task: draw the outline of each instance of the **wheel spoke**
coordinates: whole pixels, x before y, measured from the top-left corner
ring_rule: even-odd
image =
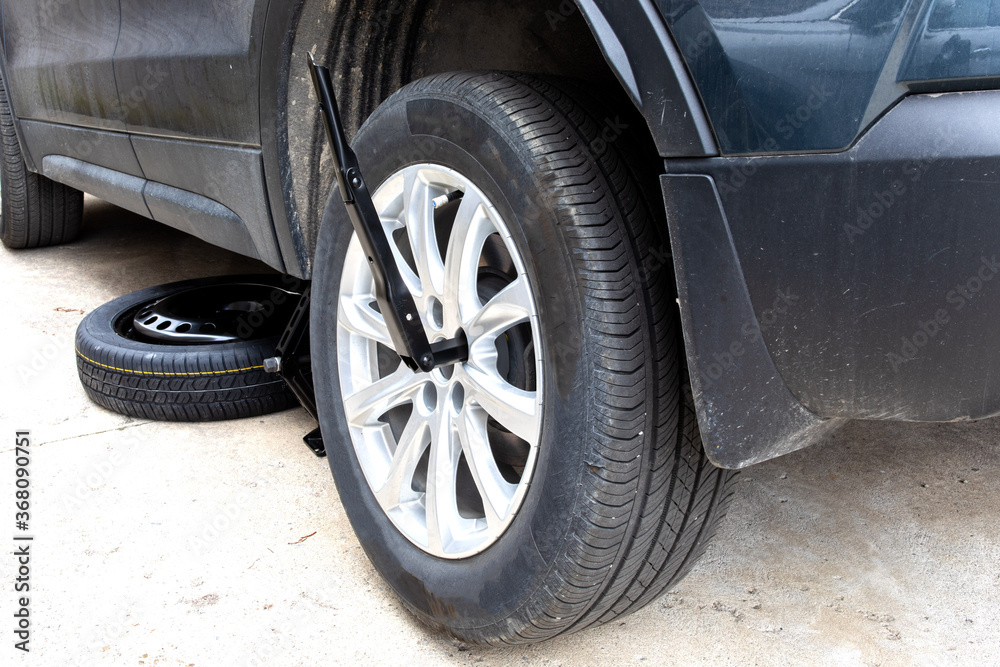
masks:
[[[484,201],[473,193],[466,193],[459,207],[450,238],[444,266],[445,277],[444,296],[445,316],[454,320],[447,323],[452,327],[458,327],[483,307],[478,295],[478,266],[485,240],[497,230]]]
[[[376,493],[377,500],[386,511],[390,511],[401,504],[418,500],[419,494],[412,490],[412,482],[415,471],[428,443],[427,435],[428,423],[426,419],[414,413],[397,440],[397,444],[385,483]]]
[[[520,277],[493,297],[466,326],[466,332],[470,339],[475,340],[485,339],[491,341],[509,329],[530,319],[531,311],[531,295],[527,279]]]
[[[395,239],[395,232],[405,227],[398,221],[394,220],[382,220],[386,235],[389,240],[389,246],[402,278],[408,289],[415,296],[420,296],[423,292],[423,286],[420,277],[415,273],[404,257]]]
[[[449,544],[453,539],[452,527],[458,524],[460,520],[457,503],[456,486],[457,465],[461,451],[450,418],[439,415],[432,422],[432,431],[426,488],[426,517],[429,548],[438,552],[446,552]]]
[[[420,173],[407,173],[404,198],[405,208],[406,229],[424,296],[431,295],[442,296],[445,270],[438,245],[436,233],[432,190],[420,177]]]
[[[465,369],[465,384],[468,398],[476,403],[505,428],[530,444],[536,444],[539,421],[539,407],[537,403],[537,393],[523,390],[515,387],[500,377],[495,368],[491,371],[485,371],[470,364]]]
[[[372,308],[370,304],[374,297],[367,296],[342,296],[338,314],[338,321],[340,325],[350,332],[394,349],[385,321],[383,316]]]
[[[390,410],[409,401],[426,383],[426,376],[419,376],[402,364],[395,372],[376,381],[345,399],[345,414],[352,425],[359,427],[375,425],[376,420]]]
[[[459,420],[459,435],[463,451],[478,490],[482,498],[488,527],[492,534],[498,534],[509,515],[517,486],[506,481],[501,474],[496,462],[488,439],[486,425],[486,414],[481,410],[467,409]]]

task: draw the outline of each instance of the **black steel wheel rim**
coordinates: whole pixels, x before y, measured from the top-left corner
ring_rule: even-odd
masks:
[[[123,313],[115,324],[116,331],[124,337],[149,343],[171,345],[208,345],[260,339],[280,336],[301,297],[301,293],[259,283],[239,282],[233,283],[194,287],[142,304]]]

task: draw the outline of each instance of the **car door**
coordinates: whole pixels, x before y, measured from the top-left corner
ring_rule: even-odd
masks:
[[[30,168],[54,179],[104,198],[141,215],[150,215],[141,195],[142,173],[128,139],[125,115],[119,99],[113,66],[113,58],[120,30],[119,0],[1,0],[2,11],[6,82],[18,126],[26,162]],[[84,176],[101,176],[99,184]]]
[[[259,34],[266,11],[266,0],[121,0],[121,36],[115,58],[115,68],[129,130],[135,133],[215,141],[243,145],[259,145],[259,118],[256,80],[259,67]]]
[[[260,43],[268,0],[121,0],[121,34],[113,62],[126,123],[137,158],[149,183],[143,192],[153,218],[282,268],[265,193],[261,156],[259,98]]]
[[[119,0],[75,0],[71,1],[2,0],[7,81],[16,115],[20,118],[79,126],[124,130],[125,120],[119,101],[113,70],[113,59],[120,27]]]

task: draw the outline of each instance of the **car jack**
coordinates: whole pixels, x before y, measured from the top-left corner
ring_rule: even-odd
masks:
[[[390,242],[372,200],[371,193],[361,172],[359,160],[347,141],[335,96],[330,71],[325,67],[318,65],[310,52],[308,57],[312,77],[332,151],[340,194],[358,238],[367,257],[374,281],[377,302],[396,352],[404,364],[415,371],[427,372],[468,360],[468,344],[464,332],[459,332],[455,338],[435,343],[429,341],[412,295],[404,282],[391,248]]]
[[[302,406],[314,419],[318,419],[311,365],[309,326],[311,285],[307,285],[275,349],[275,356],[264,360],[264,371],[281,375]],[[302,438],[317,457],[325,457],[326,453],[320,430],[319,427]]]
[[[375,207],[357,156],[348,143],[339,112],[329,69],[316,63],[313,54],[308,53],[310,71],[322,114],[334,161],[336,180],[341,197],[372,272],[379,311],[383,315],[391,341],[403,364],[415,371],[428,373],[435,369],[467,361],[469,352],[466,334],[460,330],[453,339],[430,343],[414,300],[401,275],[388,238]],[[311,288],[307,287],[294,313],[276,348],[275,357],[265,360],[265,368],[268,372],[280,374],[306,410],[318,420],[309,349],[309,313]],[[303,439],[317,456],[326,456],[320,429],[316,429]]]

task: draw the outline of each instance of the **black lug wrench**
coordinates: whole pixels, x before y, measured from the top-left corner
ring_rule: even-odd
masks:
[[[310,52],[309,59],[310,69],[333,155],[339,189],[350,219],[367,258],[374,279],[377,303],[384,318],[393,344],[404,364],[415,371],[429,372],[436,368],[468,361],[468,343],[463,331],[456,338],[431,344],[428,339],[413,298],[402,278],[388,239],[376,210],[357,157],[347,141],[341,120],[329,69],[318,65]]]

